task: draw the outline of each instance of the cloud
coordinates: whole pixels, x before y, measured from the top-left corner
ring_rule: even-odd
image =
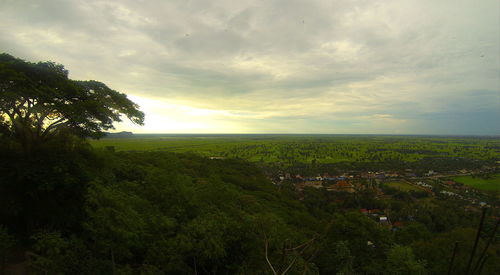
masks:
[[[136,131],[173,132],[264,132],[401,133],[500,134],[500,127],[495,121],[499,116],[499,2],[491,0],[476,2],[464,1],[329,0],[219,1],[123,1],[83,0],[63,1],[8,0],[0,2],[0,40],[1,50],[32,61],[51,60],[65,64],[74,79],[96,79],[143,102],[150,100],[157,102],[153,108],[149,101],[142,107],[149,118],[145,127]],[[121,123],[120,130],[132,127]],[[172,121],[168,126],[161,122]]]

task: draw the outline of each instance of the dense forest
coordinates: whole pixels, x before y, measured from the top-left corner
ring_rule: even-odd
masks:
[[[118,151],[111,147],[94,148],[86,138],[99,137],[124,115],[140,125],[145,117],[127,97],[96,81],[72,81],[63,66],[48,62],[29,63],[4,54],[0,56],[0,258],[1,272],[7,274],[23,271],[27,274],[495,274],[500,268],[498,229],[498,214],[494,208],[470,208],[461,200],[433,198],[426,203],[418,200],[419,193],[408,193],[383,186],[386,197],[381,197],[376,189],[367,188],[355,193],[337,192],[307,187],[298,193],[293,183],[273,184],[258,164],[229,155],[224,159],[211,159],[201,154],[158,151]],[[405,225],[398,227],[388,226],[366,213],[367,209],[374,213],[383,210],[388,217]],[[357,154],[355,149],[341,149]],[[427,150],[424,142],[421,149]]]
[[[312,188],[305,189],[303,201],[292,188],[273,186],[256,165],[241,160],[211,160],[196,155],[161,152],[114,152],[93,149],[80,140],[73,138],[44,146],[26,155],[11,147],[2,146],[0,193],[2,253],[5,264],[15,262],[21,252],[28,255],[29,268],[33,274],[148,274],[321,274],[445,274],[448,269],[455,241],[460,243],[452,274],[463,273],[473,244],[480,213],[464,211],[459,202],[447,201],[421,206],[404,197],[388,201],[377,201],[371,191],[354,194],[333,193]],[[495,223],[488,213],[473,265],[477,265],[479,251],[485,250],[488,257],[480,274],[494,274],[499,268],[498,239],[485,248]],[[389,203],[394,217],[415,213],[402,230],[390,230],[359,212],[359,208],[380,208]]]
[[[467,212],[459,203],[445,202],[422,206],[403,198],[389,202],[377,201],[369,191],[360,194],[334,193],[311,188],[305,190],[303,199],[291,188],[273,186],[256,165],[241,160],[211,160],[196,155],[161,152],[114,152],[93,149],[79,139],[57,140],[26,155],[11,147],[2,146],[0,193],[2,253],[5,263],[16,261],[16,253],[26,252],[29,256],[29,267],[33,274],[165,274],[334,274],[445,274],[449,266],[454,243],[460,242],[453,274],[463,271],[471,250],[480,214]],[[418,213],[402,230],[392,231],[360,213],[358,209],[383,207],[382,203],[389,203],[394,215],[404,216],[407,211],[418,209]],[[494,274],[499,267],[497,239],[486,250],[489,257],[483,266],[482,274]],[[488,212],[478,250],[483,250],[495,225]]]

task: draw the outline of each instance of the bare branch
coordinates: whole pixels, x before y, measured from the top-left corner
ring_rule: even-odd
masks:
[[[267,262],[273,273],[273,274],[277,275],[277,272],[275,270],[268,257],[268,240],[266,235],[264,233],[265,243],[265,257]]]
[[[313,243],[316,238],[316,236],[310,240],[298,247],[303,247],[301,251],[295,255],[294,259],[292,261],[288,266],[283,272],[282,275],[283,275],[290,270],[289,269],[293,266],[295,262],[298,258],[298,257],[302,255],[309,246]]]
[[[317,236],[314,236],[313,238],[298,246],[293,248],[286,249],[287,251],[291,251],[296,250],[300,248],[308,245],[316,240]]]

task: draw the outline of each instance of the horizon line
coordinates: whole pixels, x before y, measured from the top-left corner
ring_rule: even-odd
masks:
[[[203,132],[197,133],[140,133],[129,131],[121,131],[117,132],[105,132],[109,134],[131,133],[134,135],[353,135],[376,136],[452,136],[461,137],[465,136],[484,137],[500,137],[500,134],[400,134],[378,133],[201,133]]]

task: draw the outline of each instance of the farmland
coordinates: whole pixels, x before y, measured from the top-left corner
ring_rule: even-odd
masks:
[[[453,177],[452,179],[455,181],[474,188],[486,191],[491,191],[500,190],[500,174],[496,174],[488,178],[475,177],[469,176],[465,176]]]
[[[327,164],[343,162],[384,162],[388,161],[415,162],[430,158],[435,159],[442,159],[495,160],[500,153],[500,140],[492,137],[448,137],[426,136],[375,136],[355,135],[351,136],[343,135],[136,135],[130,138],[106,138],[90,142],[96,148],[112,147],[117,151],[166,151],[184,153],[193,153],[204,156],[218,156],[228,158],[242,158],[253,162],[270,163],[280,163],[284,166],[292,166],[300,163],[305,164],[315,163],[320,164]]]

